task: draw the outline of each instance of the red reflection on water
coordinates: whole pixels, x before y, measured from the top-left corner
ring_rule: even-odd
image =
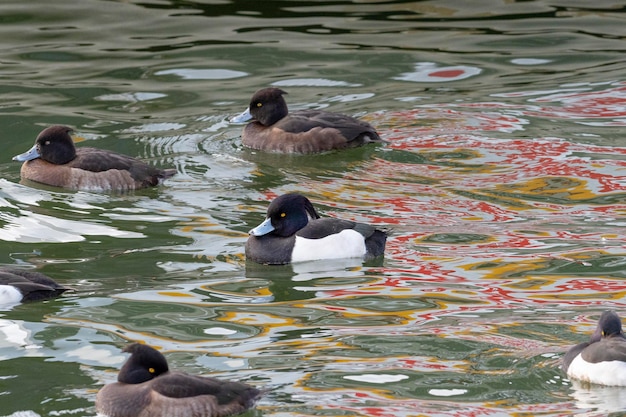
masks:
[[[331,311],[340,317],[337,333],[343,335],[417,333],[489,343],[501,349],[533,355],[561,352],[566,348],[553,334],[536,336],[506,336],[497,332],[504,327],[522,322],[515,311],[550,311],[554,314],[544,320],[559,326],[575,323],[594,324],[583,313],[577,317],[573,310],[626,309],[626,282],[624,278],[626,246],[625,216],[626,212],[626,148],[577,143],[565,138],[548,137],[503,139],[501,133],[523,132],[531,117],[593,118],[609,126],[608,118],[626,116],[626,87],[619,85],[603,91],[536,95],[528,106],[482,103],[421,107],[405,111],[381,114],[377,121],[385,138],[390,142],[387,149],[340,178],[317,182],[309,180],[288,187],[313,196],[312,200],[327,215],[364,221],[390,229],[383,265],[365,269],[372,280],[335,289],[327,281],[315,291],[314,308]],[[383,393],[365,386],[359,391],[341,390],[346,396],[339,405],[326,405],[354,415],[399,416],[425,412],[429,415],[483,416],[508,413],[569,415],[573,405],[565,401],[542,404],[459,403],[464,397],[444,399],[433,396],[432,401],[389,398]],[[454,361],[419,358],[394,358],[393,369],[402,369],[459,372]],[[393,316],[395,326],[372,325],[363,318]],[[549,102],[563,103],[563,107],[537,106]],[[368,402],[382,405],[370,408]]]
[[[626,149],[576,143],[560,138],[506,139],[477,135],[478,132],[510,132],[523,129],[528,122],[519,116],[536,112],[535,104],[519,112],[519,106],[502,106],[498,103],[463,104],[470,112],[447,105],[383,114],[379,123],[396,127],[385,135],[391,149],[422,156],[413,162],[408,155],[397,160],[378,158],[369,161],[363,170],[352,172],[344,178],[359,184],[359,188],[347,186],[345,181],[325,181],[325,196],[337,196],[338,201],[363,201],[368,209],[359,219],[392,227],[385,257],[390,261],[382,271],[399,279],[383,279],[377,284],[394,288],[407,281],[458,283],[467,282],[477,286],[480,299],[495,307],[505,307],[514,303],[579,305],[607,302],[607,292],[623,292],[622,284],[590,280],[575,280],[563,273],[553,273],[561,278],[561,285],[547,284],[534,288],[508,288],[516,279],[506,277],[520,262],[529,261],[530,268],[523,276],[528,280],[535,269],[538,278],[542,279],[547,262],[577,263],[580,268],[591,267],[589,262],[578,262],[588,254],[591,260],[622,253],[626,246],[626,235],[617,222],[626,212],[626,183],[624,175]],[[604,117],[626,114],[625,88],[621,86],[598,92],[570,93],[542,98],[542,101],[559,100],[569,105],[561,111],[577,117],[573,109],[585,108],[584,113]],[[324,292],[330,298],[362,295],[369,291],[360,288]],[[469,273],[467,266],[478,262],[490,262],[491,266]],[[332,203],[337,209],[348,208],[345,204]],[[580,292],[595,292],[582,299]],[[618,105],[625,105],[623,113],[616,111]],[[314,189],[318,184],[307,184],[302,187]],[[420,122],[428,122],[431,126],[420,126]],[[490,111],[475,113],[476,108]]]
[[[619,85],[616,87],[601,91],[577,92],[570,93],[566,92],[553,94],[532,100],[537,103],[556,102],[560,104],[559,106],[542,107],[541,111],[552,116],[563,117],[568,119],[577,118],[607,118],[622,117],[626,116],[626,86]]]

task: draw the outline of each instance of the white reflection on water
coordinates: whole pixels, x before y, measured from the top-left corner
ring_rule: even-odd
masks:
[[[518,65],[538,65],[547,64],[551,62],[552,61],[548,59],[536,58],[516,58],[509,61],[512,63]]]
[[[5,417],[41,417],[40,414],[38,414],[30,410],[26,410],[28,411],[18,411],[11,414]]]
[[[166,94],[159,93],[141,92],[127,92],[129,93],[107,94],[95,97],[94,96],[94,100],[103,101],[115,101],[138,102],[152,100],[160,98],[166,97]]]
[[[602,413],[612,413],[626,410],[626,387],[612,387],[583,384],[576,380],[572,380],[572,395],[576,401],[576,407],[583,409],[593,409],[597,412]]]
[[[337,279],[347,277],[363,276],[363,270],[362,259],[358,258],[344,258],[342,259],[334,259],[318,261],[296,263],[291,266],[294,273],[291,281],[298,282],[303,282],[328,277],[329,275]]]
[[[256,295],[221,292],[213,288],[221,284],[247,281],[243,278],[239,279],[233,278],[226,280],[215,280],[178,284],[161,289],[138,291],[126,293],[116,294],[114,298],[141,301],[170,302],[180,304],[186,303],[193,304],[201,304],[214,301],[241,304],[259,304],[272,302],[274,298],[272,295]],[[226,334],[224,333],[211,333],[216,328],[212,327],[205,330],[206,334]]]
[[[348,94],[338,95],[331,97],[330,97],[325,101],[334,102],[349,102],[362,100],[374,97],[376,95],[372,93],[363,93],[361,94]]]
[[[141,233],[120,230],[113,227],[96,224],[84,221],[75,221],[57,218],[45,215],[21,211],[22,216],[16,217],[0,213],[0,219],[7,220],[7,224],[2,229],[1,240],[25,243],[40,243],[44,242],[55,243],[63,243],[84,241],[86,236],[92,235],[107,236],[121,238],[142,238],[146,236]]]
[[[232,335],[237,333],[237,332],[231,329],[227,329],[223,327],[219,327],[215,326],[213,327],[207,328],[203,330],[204,333],[210,335]]]
[[[72,358],[77,358],[81,360],[81,362],[89,362],[94,361],[103,366],[118,366],[127,358],[123,355],[119,354],[112,354],[111,350],[107,348],[100,348],[93,345],[85,345],[66,351],[65,356]]]
[[[126,129],[122,132],[129,133],[136,133],[159,132],[183,129],[185,126],[184,124],[169,122],[164,123],[150,123],[134,126],[131,128]]]
[[[469,391],[465,389],[432,389],[428,391],[428,393],[434,396],[444,397],[460,395],[466,394]]]
[[[343,376],[344,379],[375,384],[383,384],[392,382],[396,382],[410,378],[406,375],[396,374],[361,374],[359,375],[351,375]]]
[[[184,79],[199,80],[210,80],[229,79],[243,77],[249,74],[245,72],[223,69],[195,69],[182,68],[178,69],[174,69],[158,71],[154,75],[176,75]]]
[[[335,87],[339,86],[344,87],[356,87],[361,86],[361,84],[349,83],[345,81],[340,81],[321,78],[298,78],[296,79],[281,80],[272,83],[272,85],[280,87],[303,86],[314,86]]]
[[[0,333],[3,337],[0,337],[0,359],[5,360],[17,355],[8,355],[6,348],[35,349],[39,347],[32,341],[32,330],[25,328],[25,322],[18,320],[12,320],[0,319]],[[44,327],[39,325],[38,327]]]

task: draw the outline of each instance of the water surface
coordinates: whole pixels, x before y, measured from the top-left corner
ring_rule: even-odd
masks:
[[[389,1],[79,1],[5,1],[0,8],[0,118],[6,155],[0,163],[0,264],[37,269],[76,290],[56,301],[7,307],[0,314],[0,416],[93,415],[96,389],[113,380],[124,358],[119,349],[132,340],[150,343],[164,352],[174,369],[241,380],[272,389],[250,415],[284,416],[343,415],[378,416],[599,415],[626,410],[623,388],[585,388],[566,379],[558,364],[566,348],[587,338],[601,312],[609,307],[625,315],[625,272],[626,150],[622,133],[626,116],[623,46],[624,6],[619,2]],[[347,260],[272,267],[247,263],[242,253],[248,230],[261,221],[268,203],[277,195],[294,190],[308,195],[322,214],[372,223],[390,231],[385,259],[369,263]],[[10,157],[27,149],[45,126],[59,123],[74,126],[81,143],[141,157],[156,165],[176,167],[180,173],[157,188],[126,195],[71,192],[19,181],[19,166]],[[227,122],[245,108],[253,91],[271,84],[284,89],[291,109],[316,108],[356,115],[374,124],[389,144],[315,156],[279,156],[246,150],[240,143],[241,126]]]

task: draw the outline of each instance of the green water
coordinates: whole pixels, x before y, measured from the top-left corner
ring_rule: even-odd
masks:
[[[391,1],[8,1],[0,5],[0,125],[5,154],[0,163],[0,264],[35,268],[76,290],[55,301],[20,305],[0,312],[0,416],[93,416],[95,393],[105,383],[112,382],[125,357],[120,348],[132,341],[143,341],[162,349],[173,369],[240,380],[271,389],[250,416],[372,416],[601,415],[626,411],[622,388],[583,388],[565,379],[558,362],[566,348],[587,338],[603,309],[626,313],[624,212],[626,207],[623,125],[626,109],[623,51],[624,7],[619,2]],[[272,197],[292,190],[307,194],[322,214],[373,223],[390,231],[385,259],[369,263],[347,260],[274,267],[246,263],[242,252],[248,230],[260,222]],[[28,149],[39,131],[51,124],[69,124],[76,130],[81,144],[133,155],[180,172],[158,188],[123,195],[65,191],[20,181],[19,166],[11,157]],[[262,154],[241,147],[240,127],[227,121],[245,108],[253,91],[270,84],[285,88],[290,109],[318,108],[360,116],[377,127],[389,144],[309,157]]]

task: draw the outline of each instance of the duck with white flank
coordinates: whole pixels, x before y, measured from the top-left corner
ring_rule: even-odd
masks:
[[[601,315],[596,329],[588,342],[581,343],[571,348],[563,358],[563,369],[570,378],[589,383],[610,386],[626,386],[626,338],[622,330],[621,318],[614,311],[606,311]]]

